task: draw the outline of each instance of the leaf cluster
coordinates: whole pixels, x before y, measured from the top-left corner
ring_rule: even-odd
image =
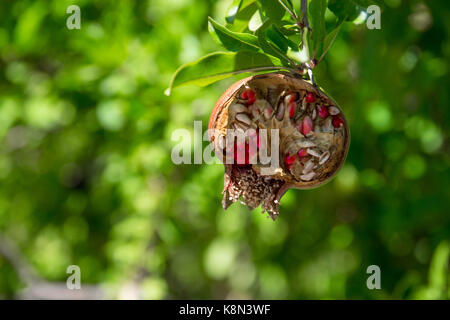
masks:
[[[228,52],[214,52],[203,57],[194,62],[183,65],[177,70],[173,77],[167,93],[174,87],[187,84],[194,84],[203,86],[234,75],[247,72],[256,73],[278,70],[297,71],[301,71],[321,61],[332,45],[345,21],[355,20],[371,4],[366,0],[307,0],[307,10],[300,10],[300,1],[284,0],[233,0],[226,13],[223,25],[209,16],[208,23],[208,30],[213,39]],[[307,17],[302,17],[300,12],[307,12]]]

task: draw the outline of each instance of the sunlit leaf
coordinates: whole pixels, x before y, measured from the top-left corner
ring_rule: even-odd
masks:
[[[262,13],[261,10],[257,10],[251,18],[248,24],[248,26],[249,30],[255,32],[263,25],[266,20],[267,22],[267,18],[264,18]]]
[[[222,52],[218,52],[207,55],[192,63],[187,64],[180,67],[175,74],[172,79],[170,87],[166,93],[170,95],[170,90],[175,87],[182,85],[192,84],[204,86],[226,78],[234,74],[253,71],[255,69],[261,70],[268,69],[283,66],[280,60],[267,54],[250,51],[240,51],[235,53]]]
[[[240,33],[234,32],[221,25],[215,21],[210,17],[209,20],[209,30],[211,35],[229,51],[250,50],[259,50],[257,37],[251,34],[247,33]]]
[[[267,38],[268,38],[278,46],[283,52],[287,52],[288,48],[291,48],[295,50],[298,50],[298,45],[284,35],[276,25],[272,25],[267,29],[266,34]]]
[[[233,1],[226,13],[226,19],[227,23],[232,24],[233,24],[237,16],[250,6],[256,2],[256,0],[233,0]]]
[[[276,0],[258,0],[259,5],[260,4],[263,15],[268,18],[275,22],[277,22],[281,20],[284,15],[285,15],[286,11],[280,3]]]
[[[264,52],[278,58],[287,66],[292,65],[290,62],[291,61],[287,55],[280,48],[267,38],[266,32],[272,25],[271,21],[269,20],[268,20],[258,29],[256,33],[257,37],[258,37],[259,45]]]
[[[234,21],[235,17],[239,10],[242,2],[242,0],[233,0],[233,1],[226,13],[226,22],[232,24]]]
[[[232,23],[227,23],[227,28],[233,31],[238,32],[243,32],[248,30],[249,21],[250,21],[252,17],[259,8],[258,4],[254,1],[250,1],[246,2],[244,1],[239,10],[236,14]]]

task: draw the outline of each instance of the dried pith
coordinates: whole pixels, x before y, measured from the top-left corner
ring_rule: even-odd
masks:
[[[248,206],[251,210],[261,205],[263,212],[267,211],[274,220],[278,214],[278,201],[276,201],[276,195],[284,184],[284,181],[258,175],[250,166],[238,166],[233,165],[229,167],[231,171],[227,173],[228,178],[225,182],[224,192],[223,207],[226,208],[233,203],[241,199],[242,203]]]
[[[223,154],[225,160],[234,159],[236,163],[232,164],[226,163],[224,197],[223,205],[225,209],[232,203],[239,200],[252,209],[260,205],[274,220],[278,214],[278,203],[284,192],[291,187],[305,189],[315,187],[328,181],[337,171],[345,159],[349,142],[349,131],[344,115],[335,102],[315,87],[304,81],[290,76],[279,74],[267,74],[244,79],[232,86],[219,100],[211,116],[209,127],[218,131],[211,139],[217,153]],[[267,153],[276,152],[281,160],[277,168],[270,167],[269,174],[261,175],[262,169],[269,169],[270,164],[261,163],[256,149],[248,146],[257,139],[259,149],[259,133],[260,129],[267,129]],[[279,137],[279,150],[270,150],[271,133],[269,129],[278,129]],[[226,136],[227,129],[237,129],[241,132],[252,132],[244,136],[245,140],[236,141],[234,137]],[[224,145],[223,138],[227,139]]]

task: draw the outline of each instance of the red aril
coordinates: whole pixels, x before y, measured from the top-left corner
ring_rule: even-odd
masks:
[[[255,91],[251,89],[246,89],[248,90],[243,91],[241,95],[241,98],[245,100],[247,100],[247,102],[249,105],[253,104],[256,100],[256,93]]]
[[[306,136],[307,134],[313,130],[313,124],[312,120],[310,116],[306,116],[303,120],[302,123],[302,134]]]
[[[303,148],[299,150],[297,154],[298,154],[299,157],[303,157],[308,156],[307,150]]]
[[[296,104],[297,103],[293,102],[291,104],[290,102],[289,111],[289,117],[292,118],[294,117],[296,110]]]
[[[343,119],[341,117],[337,116],[333,116],[332,123],[333,127],[337,128],[341,127],[344,123]]]
[[[306,94],[306,101],[307,103],[311,103],[315,102],[316,98],[315,94],[311,92],[310,92]]]
[[[327,107],[326,107],[322,105],[323,106],[319,106],[318,110],[318,114],[320,118],[324,119],[329,116],[329,111],[328,111]]]

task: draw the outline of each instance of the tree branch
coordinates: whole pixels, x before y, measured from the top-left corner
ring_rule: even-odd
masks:
[[[81,289],[77,290],[72,290],[68,289],[66,283],[62,282],[50,282],[43,279],[37,273],[22,254],[16,244],[7,237],[0,233],[0,256],[3,256],[11,265],[17,273],[19,277],[26,285],[25,289],[19,292],[17,297],[20,299],[38,299],[51,300],[62,299],[66,300],[79,299],[101,299],[105,296],[104,291],[100,286],[83,284]]]
[[[17,273],[21,280],[25,282],[27,285],[33,282],[37,281],[38,277],[34,271],[29,265],[25,258],[21,255],[19,248],[8,238],[0,234],[0,256],[3,256],[11,265]]]
[[[307,0],[301,0],[301,6],[302,18],[302,22],[303,28],[307,28],[309,29],[308,13],[307,6]]]
[[[307,69],[308,75],[313,85],[316,86],[314,79],[313,71],[312,70],[314,66],[311,66],[311,60],[309,51],[308,40],[308,34],[310,30],[309,26],[308,15],[307,0],[301,0],[302,23],[302,41],[303,49],[307,58],[305,64],[305,65]]]
[[[295,23],[296,21],[297,25],[299,21],[298,18],[298,17],[295,11],[295,10],[296,9],[292,10],[281,0],[278,0],[278,1],[289,14],[293,19]]]

